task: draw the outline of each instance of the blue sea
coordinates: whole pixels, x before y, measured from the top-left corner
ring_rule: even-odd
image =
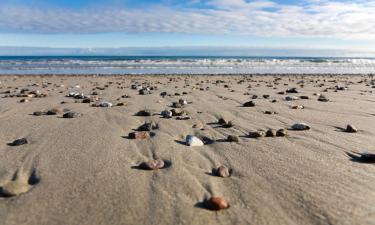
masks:
[[[375,74],[375,58],[334,58],[312,57],[187,57],[181,57],[175,56],[171,57],[143,56],[62,56],[0,56],[0,74],[108,74],[106,75],[114,74]]]

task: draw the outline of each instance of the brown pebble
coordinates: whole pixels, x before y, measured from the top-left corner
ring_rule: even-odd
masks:
[[[148,132],[133,132],[129,133],[129,138],[132,139],[137,139],[139,140],[146,139],[150,138],[150,133]]]
[[[228,202],[222,197],[212,197],[208,200],[207,204],[208,203],[207,207],[212,210],[217,210],[228,209],[230,206]]]

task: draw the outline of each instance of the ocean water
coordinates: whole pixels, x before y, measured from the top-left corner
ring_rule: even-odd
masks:
[[[126,56],[122,57],[106,56],[32,56],[25,57],[15,56],[10,57],[6,56],[0,56],[0,74],[375,74],[375,58],[336,58],[306,57],[155,57],[136,57]]]

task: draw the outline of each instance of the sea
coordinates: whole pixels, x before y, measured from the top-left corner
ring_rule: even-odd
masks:
[[[168,57],[164,56],[0,56],[0,74],[28,74],[32,75],[63,74],[95,74],[100,75],[123,74],[231,74],[375,74],[375,58],[340,58],[318,57],[228,57],[212,56],[206,57],[172,56]]]

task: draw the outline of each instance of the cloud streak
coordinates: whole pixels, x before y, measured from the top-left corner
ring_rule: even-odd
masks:
[[[349,39],[364,39],[368,40],[375,39],[375,0],[343,2],[327,0],[310,0],[298,5],[292,5],[282,4],[270,1],[220,0],[211,0],[204,3],[207,7],[197,7],[198,2],[202,5],[201,1],[194,1],[186,7],[178,7],[163,5],[138,8],[93,8],[81,10],[53,9],[49,10],[11,5],[5,6],[0,6],[0,33],[7,33],[77,34],[86,33],[105,33],[114,32],[137,33],[172,33],[244,35],[264,37],[314,37]]]

